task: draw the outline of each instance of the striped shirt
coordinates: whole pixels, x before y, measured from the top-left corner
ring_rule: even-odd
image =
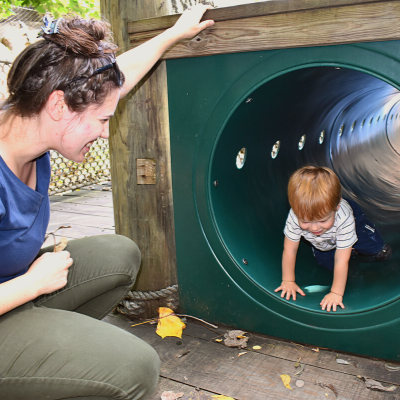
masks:
[[[342,199],[340,203],[340,208],[335,214],[335,220],[333,226],[323,234],[318,236],[306,230],[301,229],[297,217],[291,208],[289,213],[284,231],[285,236],[289,239],[296,242],[300,241],[301,237],[302,236],[320,251],[328,251],[335,248],[344,249],[351,247],[358,239],[356,234],[355,221],[352,208],[347,201]]]

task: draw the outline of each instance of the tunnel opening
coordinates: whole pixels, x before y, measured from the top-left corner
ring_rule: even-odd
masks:
[[[346,307],[338,313],[355,313],[376,308],[393,301],[399,297],[400,266],[400,233],[397,227],[400,222],[400,92],[387,82],[364,72],[343,67],[320,66],[299,69],[281,75],[260,85],[235,107],[221,130],[215,145],[211,161],[210,178],[218,182],[209,193],[214,224],[224,247],[236,265],[260,288],[272,296],[280,297],[273,291],[281,283],[281,261],[284,237],[283,230],[290,207],[287,198],[287,185],[290,175],[297,169],[305,165],[320,165],[332,168],[338,175],[343,187],[343,196],[357,202],[376,225],[385,241],[393,247],[393,257],[387,262],[374,262],[368,257],[351,258],[344,302]],[[307,242],[301,241],[296,264],[296,281],[307,295],[289,303],[295,306],[322,313],[319,304],[324,295],[329,292],[333,273],[318,265]],[[237,161],[240,157],[240,169]]]

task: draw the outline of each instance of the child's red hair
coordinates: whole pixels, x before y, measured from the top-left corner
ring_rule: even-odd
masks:
[[[336,211],[341,199],[342,193],[340,181],[335,173],[331,169],[324,167],[320,167],[306,166],[296,171],[290,178],[288,188],[288,196],[291,207],[298,218],[304,221],[317,221],[322,219],[332,211]]]

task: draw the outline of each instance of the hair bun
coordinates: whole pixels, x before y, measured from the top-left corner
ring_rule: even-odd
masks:
[[[62,47],[67,51],[75,54],[91,58],[103,57],[106,53],[114,53],[118,48],[112,41],[110,26],[107,21],[94,19],[86,20],[79,17],[71,17],[67,16],[57,21],[57,33],[50,33],[52,34],[43,33],[43,38]]]

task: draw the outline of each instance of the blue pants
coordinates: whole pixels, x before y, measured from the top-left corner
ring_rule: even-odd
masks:
[[[357,203],[351,200],[345,199],[349,204],[353,210],[358,240],[352,247],[359,253],[365,255],[375,255],[383,248],[384,244],[383,239],[373,223],[367,218]],[[321,251],[313,247],[313,253],[317,260],[318,264],[332,271],[334,270],[334,261],[336,249],[333,249],[329,251]]]

